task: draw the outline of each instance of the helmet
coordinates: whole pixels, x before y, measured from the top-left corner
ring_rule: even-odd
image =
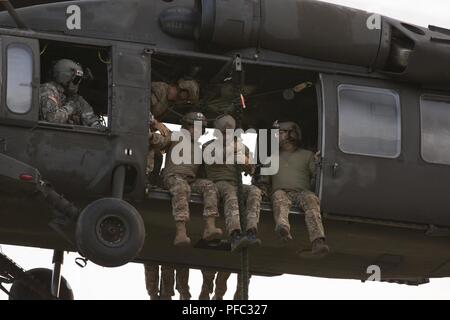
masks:
[[[275,129],[284,130],[289,132],[289,138],[298,142],[300,142],[302,138],[302,133],[300,128],[298,124],[294,122],[280,122],[276,121],[273,126]]]
[[[198,112],[189,112],[183,116],[181,120],[182,122],[183,127],[189,126],[193,126],[196,121],[201,121],[202,123],[202,127],[205,128],[206,128],[207,124],[207,120],[205,116],[202,113]]]
[[[188,100],[189,100],[194,104],[198,103],[199,97],[199,87],[198,83],[194,80],[188,80],[180,79],[178,82],[178,87],[182,90],[184,90],[188,92],[189,96]]]
[[[81,82],[84,74],[82,67],[78,64],[71,60],[67,59],[61,59],[54,64],[52,71],[52,76],[55,81],[60,84],[64,86],[68,86],[72,82],[77,85]]]
[[[236,127],[236,122],[234,118],[230,115],[222,115],[218,117],[217,117],[215,121],[215,128],[222,132],[226,130],[227,129],[235,129]]]

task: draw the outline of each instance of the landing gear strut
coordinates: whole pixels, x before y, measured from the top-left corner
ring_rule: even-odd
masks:
[[[74,299],[73,293],[67,281],[61,275],[61,268],[63,251],[55,251],[54,259],[55,267],[53,271],[49,269],[41,268],[33,269],[26,271],[23,269],[2,253],[0,253],[0,289],[8,295],[10,300],[51,300],[55,299],[70,300]],[[2,285],[11,283],[12,285],[9,291]],[[57,295],[52,293],[57,289]]]
[[[60,296],[61,280],[61,271],[64,258],[64,253],[65,252],[56,250],[54,251],[53,260],[54,268],[52,274],[51,289],[51,293],[53,297],[59,298]]]

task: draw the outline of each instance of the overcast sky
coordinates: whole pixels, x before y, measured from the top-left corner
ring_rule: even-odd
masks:
[[[250,299],[400,299],[450,299],[450,279],[432,280],[430,284],[417,287],[412,287],[381,283],[362,283],[358,281],[344,280],[321,279],[306,277],[285,275],[280,277],[268,278],[256,277],[252,278],[250,293]],[[64,275],[68,280],[74,290],[76,299],[148,299],[145,288],[143,266],[136,264],[130,264],[124,267],[113,269],[101,268],[90,263],[85,269],[81,269],[73,263],[77,254],[68,254],[63,269]],[[344,5],[389,16],[412,23],[424,26],[431,24],[443,27],[450,28],[450,0],[431,0],[427,1],[411,0],[329,0],[328,2]],[[52,252],[48,250],[2,246],[2,250],[23,267],[27,269],[39,267],[51,267]],[[193,296],[197,297],[200,291],[201,281],[201,274],[197,271],[192,271],[190,283]],[[236,281],[234,275],[229,281],[229,291],[225,297],[231,299],[234,292]],[[0,299],[6,299],[5,295],[0,292]]]

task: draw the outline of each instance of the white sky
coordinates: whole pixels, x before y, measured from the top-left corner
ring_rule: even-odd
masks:
[[[450,279],[441,279],[431,280],[430,284],[414,287],[400,285],[370,282],[362,283],[358,281],[344,280],[322,279],[307,277],[286,275],[272,278],[253,277],[250,289],[250,299],[407,299],[450,299]],[[67,255],[63,269],[64,275],[73,288],[76,299],[148,299],[145,288],[143,266],[138,264],[129,264],[121,268],[111,269],[99,267],[90,262],[85,269],[81,269],[73,262],[77,255],[73,253]],[[410,0],[328,0],[328,2],[344,5],[382,14],[408,22],[424,26],[431,24],[443,27],[450,28],[450,0],[432,0],[428,1]],[[2,246],[2,250],[24,268],[51,267],[52,252],[48,250],[7,246]],[[193,297],[197,297],[200,291],[202,279],[199,271],[192,271],[190,279],[191,292]],[[229,290],[224,298],[231,299],[234,293],[236,278],[234,274],[229,281]],[[7,299],[5,295],[0,292],[0,299]]]

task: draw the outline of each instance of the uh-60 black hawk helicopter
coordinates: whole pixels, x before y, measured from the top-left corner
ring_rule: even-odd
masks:
[[[168,191],[147,186],[145,166],[148,149],[148,123],[151,81],[173,81],[181,77],[192,77],[202,85],[202,110],[211,119],[229,105],[228,85],[245,92],[247,108],[241,114],[243,128],[270,129],[276,119],[289,119],[302,123],[304,148],[321,151],[322,161],[316,181],[316,193],[320,196],[325,227],[332,252],[322,260],[301,259],[296,253],[298,247],[309,247],[301,211],[297,210],[291,215],[296,242],[280,248],[275,238],[270,203],[263,203],[260,226],[261,247],[250,252],[249,273],[259,275],[297,274],[321,277],[366,280],[371,266],[379,266],[381,280],[418,285],[434,278],[450,276],[450,204],[447,193],[450,171],[450,31],[436,26],[422,27],[362,11],[312,0],[226,0],[88,0],[82,1],[1,1],[6,10],[0,14],[1,86],[0,125],[0,243],[55,249],[54,270],[26,273],[5,256],[0,257],[0,282],[13,284],[14,298],[35,297],[71,297],[61,284],[62,251],[78,251],[87,259],[106,267],[119,266],[131,261],[181,264],[196,268],[239,271],[246,257],[228,253],[224,244],[213,246],[201,241],[201,197],[192,196],[192,220],[188,228],[194,243],[190,248],[176,248],[171,244],[174,231]],[[94,78],[79,89],[98,115],[108,117],[107,129],[102,131],[81,126],[51,124],[39,120],[39,84],[44,82],[53,61],[63,58],[72,59],[91,69]],[[163,120],[169,123],[179,123],[179,116],[169,113]]]

